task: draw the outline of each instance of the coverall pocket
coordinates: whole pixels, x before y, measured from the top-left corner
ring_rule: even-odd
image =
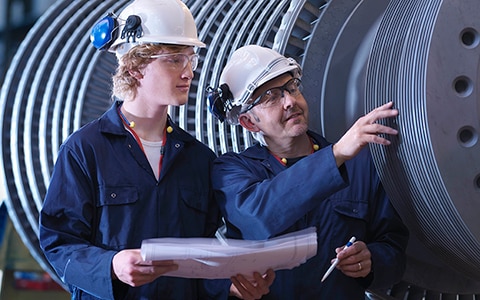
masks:
[[[361,219],[367,221],[368,217],[368,202],[364,202],[356,200],[337,200],[336,198],[333,205],[336,212],[342,215],[352,218],[357,219]]]
[[[141,207],[134,205],[138,200],[139,197],[137,188],[132,186],[107,186],[100,189],[96,215],[98,219],[97,233],[96,240],[102,244],[114,249],[121,249],[127,245],[132,236],[136,236],[136,230],[140,230],[133,225],[137,223]]]
[[[106,205],[122,205],[136,202],[138,199],[138,192],[136,187],[130,186],[116,186],[112,187],[105,187],[100,189],[100,194],[98,206],[96,207],[100,207]]]
[[[369,222],[369,209],[368,202],[364,202],[357,200],[343,200],[336,201],[335,199],[333,208],[335,212],[336,225],[333,232],[334,236],[340,238],[340,239],[336,241],[336,246],[346,243],[345,234],[352,236],[356,236],[357,240],[364,238],[367,231],[367,225]]]
[[[209,203],[209,199],[207,191],[200,191],[189,188],[181,187],[180,192],[182,200],[183,207],[182,212],[182,219],[183,227],[185,231],[188,236],[200,236],[204,234],[205,226],[207,219]]]

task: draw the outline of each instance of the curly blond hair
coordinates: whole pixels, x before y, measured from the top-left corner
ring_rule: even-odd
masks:
[[[112,80],[113,85],[112,90],[112,96],[125,101],[134,99],[137,93],[137,89],[139,86],[139,81],[132,74],[143,71],[146,66],[154,60],[150,56],[163,53],[174,52],[179,52],[190,46],[160,44],[142,44],[132,48],[124,55],[119,59],[117,68]]]

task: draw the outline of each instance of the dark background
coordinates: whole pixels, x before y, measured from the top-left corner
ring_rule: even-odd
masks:
[[[36,21],[48,8],[56,0],[0,0],[0,84],[3,83],[9,64],[13,57],[18,47],[30,29]]]

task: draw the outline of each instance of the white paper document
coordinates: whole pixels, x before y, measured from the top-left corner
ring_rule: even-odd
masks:
[[[142,242],[141,251],[142,256],[145,261],[164,260],[174,260],[179,266],[178,270],[167,273],[164,276],[170,276],[188,278],[196,278],[217,279],[228,278],[240,274],[251,277],[255,271],[262,274],[270,268],[274,270],[291,269],[300,265],[316,254],[317,250],[317,238],[315,226],[267,240],[257,241],[228,239],[226,245],[214,238],[165,238],[147,239]]]

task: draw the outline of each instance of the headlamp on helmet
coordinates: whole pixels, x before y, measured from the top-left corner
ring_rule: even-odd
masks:
[[[109,14],[98,22],[93,28],[90,36],[92,43],[97,49],[110,51],[116,53],[118,57],[122,56],[135,46],[142,44],[155,44],[182,45],[196,47],[205,47],[205,44],[198,39],[197,30],[193,16],[187,6],[181,0],[134,0],[132,3],[125,7],[118,17],[113,14]]]
[[[97,23],[94,26],[91,31],[90,40],[94,47],[100,50],[107,50],[113,43],[118,35],[118,23],[116,17],[113,13],[109,13],[108,15],[103,18]]]
[[[118,37],[119,24],[117,18],[113,13],[109,13],[108,15],[103,18],[93,27],[90,35],[90,39],[94,47],[100,50],[109,50],[109,49]],[[140,17],[136,15],[130,15],[127,19],[121,33],[120,38],[126,41],[126,43],[136,43],[137,39],[143,37],[143,30],[141,24],[142,22]]]
[[[221,123],[226,119],[226,112],[232,109],[232,104],[233,96],[227,84],[222,84],[216,90],[210,86],[206,88],[207,96],[207,105],[209,112],[213,114]]]

